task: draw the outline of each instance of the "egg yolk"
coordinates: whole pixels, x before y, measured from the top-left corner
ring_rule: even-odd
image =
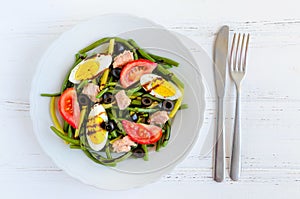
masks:
[[[106,130],[105,130],[100,126],[103,121],[103,120],[98,114],[97,116],[89,118],[87,124],[87,130],[88,130],[87,134],[89,137],[92,143],[96,144],[100,144],[101,143],[105,140]]]
[[[105,139],[106,131],[102,129],[101,130],[94,133],[90,135],[89,136],[92,143],[97,144],[98,144],[102,143]]]
[[[90,79],[96,75],[97,75],[97,71],[99,70],[100,64],[99,62],[94,59],[89,59],[91,60],[86,60],[84,63],[80,64],[75,74],[75,79],[77,80],[81,80]]]
[[[159,78],[158,78],[154,80],[151,85],[153,89],[152,90],[156,93],[164,97],[170,97],[175,95],[176,94],[176,90],[174,86],[167,81],[163,79]]]

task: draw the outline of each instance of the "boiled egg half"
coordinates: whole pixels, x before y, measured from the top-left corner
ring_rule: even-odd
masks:
[[[110,55],[101,54],[97,54],[95,55],[85,59],[75,66],[72,70],[69,77],[69,81],[75,84],[79,84],[82,80],[86,80],[91,79],[99,74],[104,70],[108,68],[112,62],[112,56]]]
[[[182,96],[182,94],[178,87],[171,82],[166,80],[162,77],[154,74],[144,74],[140,79],[140,83],[144,89],[152,95],[158,98],[162,99],[175,100]]]
[[[100,151],[105,145],[108,137],[108,131],[104,129],[101,127],[103,122],[107,122],[108,121],[108,117],[106,112],[103,106],[99,104],[95,104],[91,110],[89,114],[87,123],[86,128],[86,135],[88,143],[91,148],[96,151]]]

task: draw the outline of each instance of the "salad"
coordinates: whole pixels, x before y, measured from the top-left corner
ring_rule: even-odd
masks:
[[[53,123],[50,129],[72,149],[80,149],[92,160],[97,163],[108,166],[114,166],[119,162],[131,157],[149,160],[148,150],[159,151],[162,147],[166,147],[170,138],[172,121],[178,111],[187,108],[187,104],[182,104],[184,93],[184,85],[169,68],[180,66],[177,62],[171,59],[148,53],[137,45],[133,39],[126,40],[118,37],[107,37],[99,40],[82,49],[76,54],[74,64],[69,70],[58,93],[40,95],[51,97],[50,104],[50,113]]]

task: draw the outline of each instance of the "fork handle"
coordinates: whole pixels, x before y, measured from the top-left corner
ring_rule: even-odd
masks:
[[[235,122],[233,138],[232,149],[231,161],[230,170],[230,178],[235,181],[236,181],[239,179],[241,171],[241,125],[240,120],[241,122],[240,113],[240,88],[237,87],[236,105]]]
[[[224,129],[224,114],[223,107],[224,101],[223,103],[223,98],[218,98],[218,108],[217,123],[216,142],[215,146],[214,163],[214,180],[217,182],[221,182],[224,180],[225,176],[225,147],[224,142],[225,138]]]

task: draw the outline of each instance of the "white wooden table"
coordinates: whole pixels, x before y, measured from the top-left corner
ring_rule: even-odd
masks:
[[[220,1],[194,0],[157,0],[145,1],[137,0],[121,1],[113,0],[109,1],[91,0],[80,1],[44,0],[46,1],[31,0],[23,1],[1,1],[0,14],[0,53],[1,57],[0,72],[0,113],[1,138],[0,151],[0,186],[1,198],[146,198],[287,198],[300,198],[300,66],[299,62],[300,44],[300,14],[297,1],[265,1],[255,0],[242,2],[237,0]],[[83,184],[69,176],[55,165],[43,152],[34,135],[29,113],[30,108],[29,97],[31,82],[39,59],[48,46],[62,33],[80,22],[104,13],[119,13],[121,12],[149,18],[171,30],[181,33],[199,43],[210,56],[216,32],[223,23],[229,25],[231,31],[246,32],[251,33],[251,43],[249,51],[248,72],[243,85],[242,105],[243,139],[243,168],[241,180],[235,183],[227,178],[224,183],[217,183],[212,180],[211,153],[204,158],[199,158],[197,150],[193,150],[187,158],[170,173],[162,177],[159,181],[141,188],[115,192],[102,190]],[[208,108],[202,131],[208,130],[207,120],[211,118],[213,100],[208,98]],[[229,91],[226,99],[228,106],[234,104],[234,93]],[[226,116],[226,122],[231,125],[234,115],[229,111]],[[230,147],[226,146],[228,155]]]

